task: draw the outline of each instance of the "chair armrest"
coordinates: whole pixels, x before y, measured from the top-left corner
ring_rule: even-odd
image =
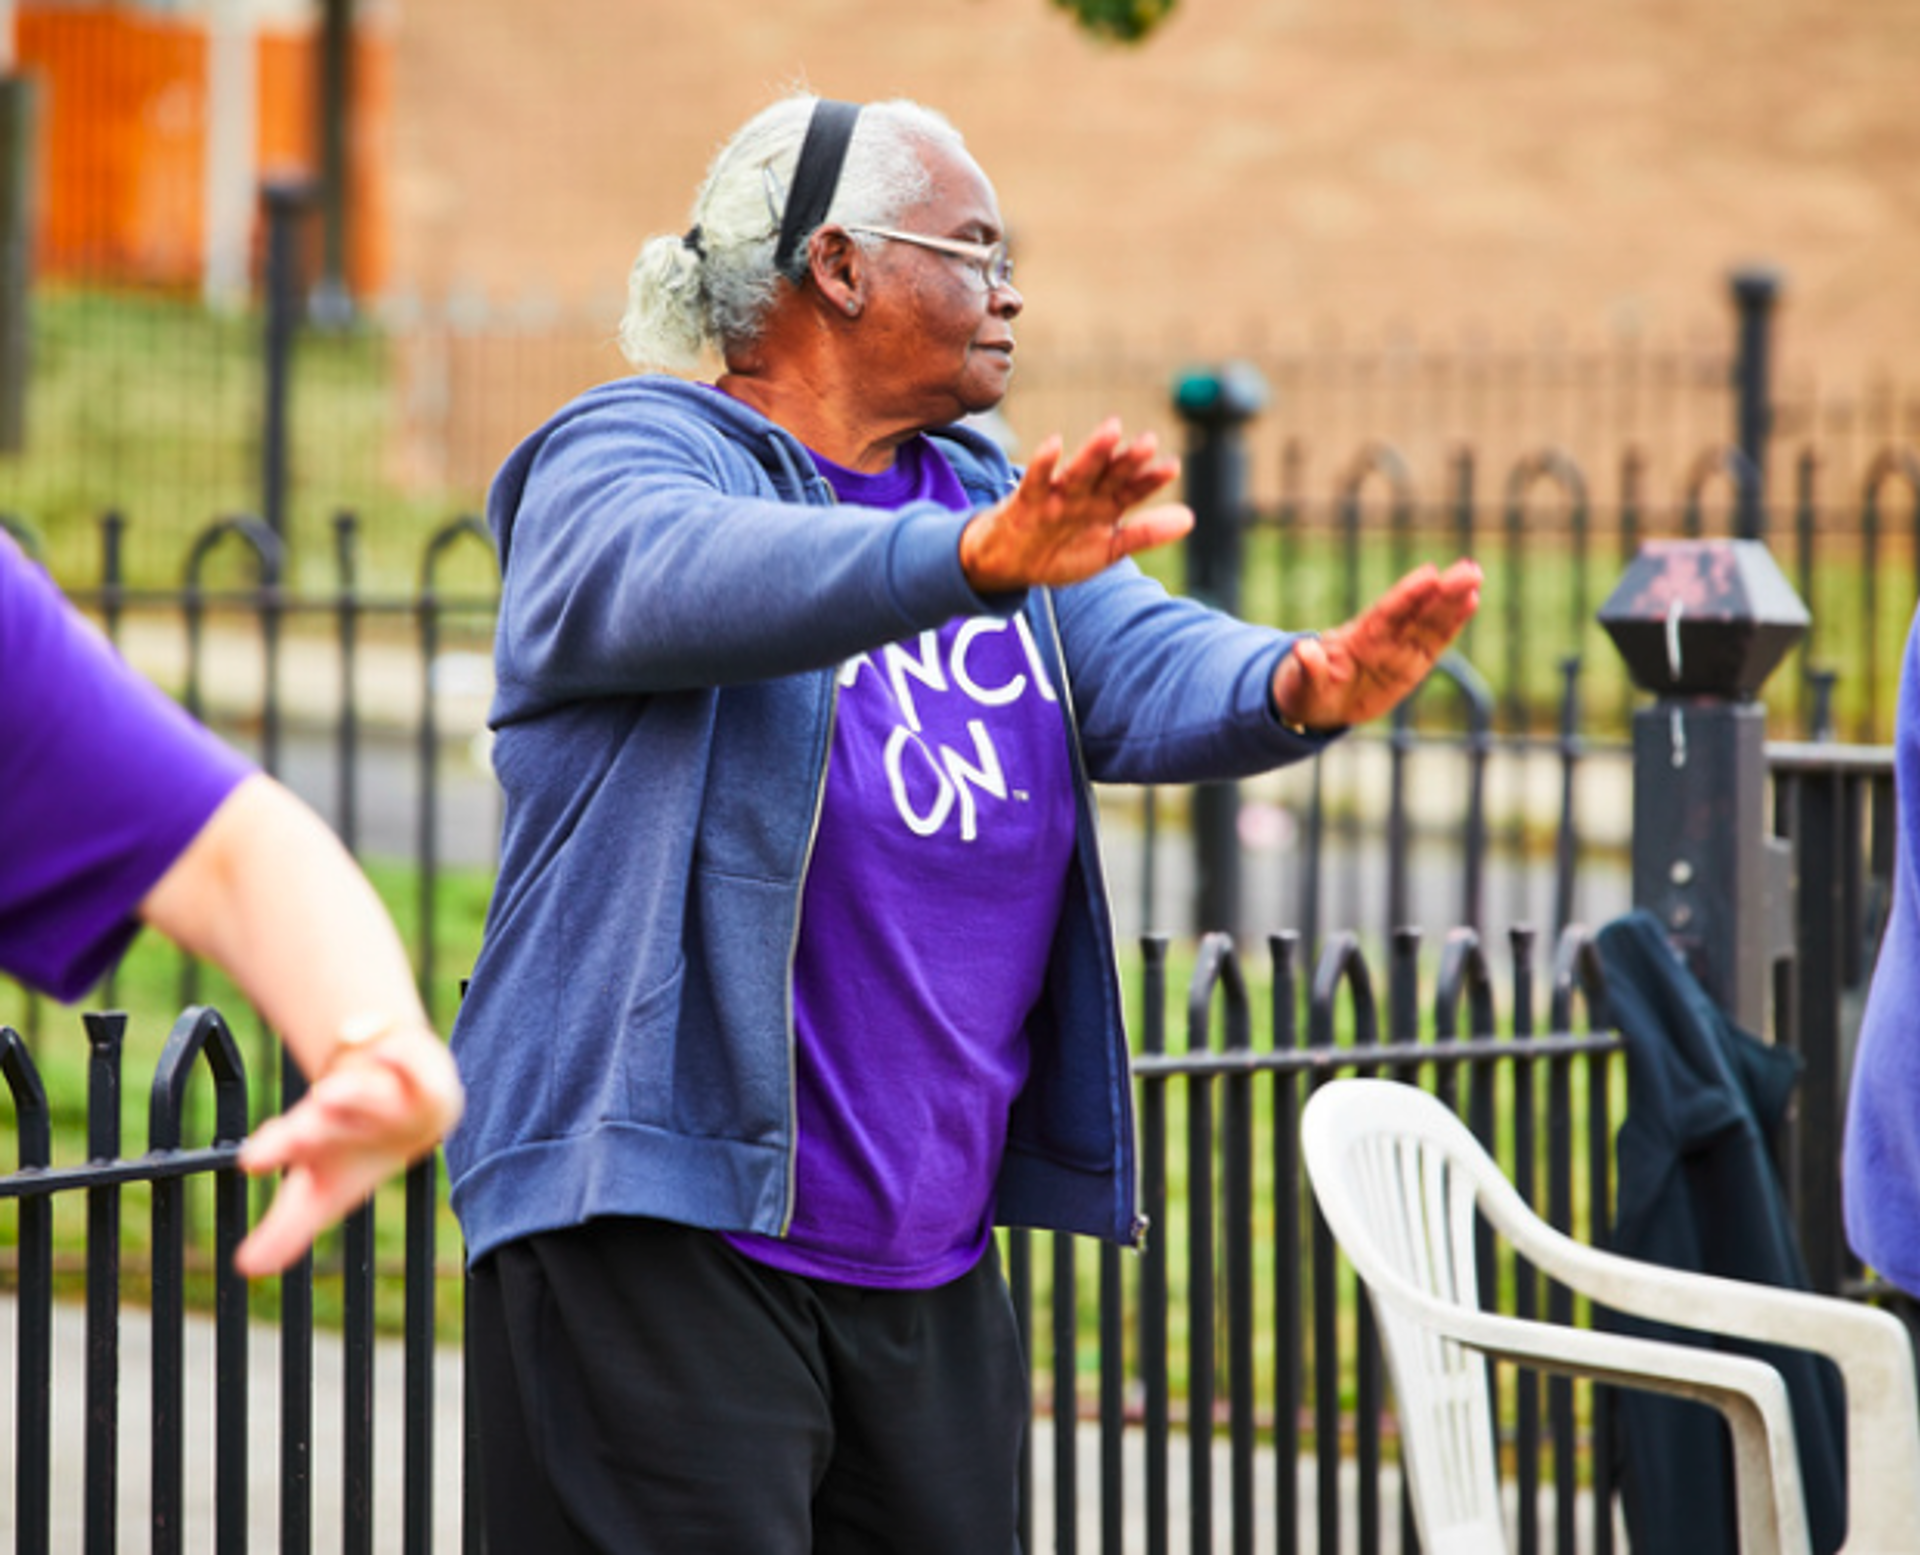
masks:
[[[1912,1344],[1902,1323],[1886,1312],[1847,1300],[1663,1267],[1589,1247],[1561,1234],[1534,1215],[1504,1178],[1480,1182],[1479,1204],[1491,1223],[1538,1269],[1612,1310],[1690,1330],[1803,1349],[1830,1359],[1840,1368],[1846,1394],[1849,1530],[1848,1551],[1920,1548],[1920,1402]]]
[[[1493,1357],[1545,1371],[1697,1400],[1716,1409],[1727,1422],[1734,1446],[1736,1496],[1741,1550],[1808,1555],[1810,1538],[1789,1396],[1779,1371],[1753,1358],[1664,1341],[1576,1328],[1469,1309],[1435,1299],[1407,1284],[1384,1288],[1370,1281],[1368,1288],[1381,1308],[1390,1349],[1395,1341],[1396,1318]]]

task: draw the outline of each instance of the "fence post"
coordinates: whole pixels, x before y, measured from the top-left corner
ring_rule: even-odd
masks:
[[[302,225],[312,205],[313,188],[303,179],[270,180],[261,188],[266,220],[263,357],[265,375],[261,453],[261,516],[276,538],[286,540],[290,392],[293,350],[302,308]]]
[[[1186,589],[1190,596],[1233,614],[1239,612],[1244,561],[1244,530],[1250,505],[1244,426],[1267,402],[1267,385],[1252,365],[1237,362],[1186,371],[1176,381],[1172,402],[1187,431],[1184,463],[1186,498],[1196,518],[1186,545]],[[1209,782],[1194,786],[1192,820],[1196,869],[1195,932],[1219,931],[1238,937],[1241,905],[1238,784]]]
[[[1728,279],[1738,318],[1738,345],[1734,373],[1736,425],[1734,441],[1746,460],[1737,473],[1736,527],[1739,539],[1764,540],[1768,444],[1772,427],[1771,366],[1772,318],[1781,285],[1780,272],[1762,264],[1738,268]]]
[[[1720,539],[1648,542],[1598,613],[1637,686],[1657,696],[1654,706],[1636,711],[1633,720],[1632,901],[1658,918],[1705,988],[1743,1029],[1767,1036],[1773,964],[1792,950],[1792,884],[1787,846],[1773,834],[1768,797],[1764,707],[1755,697],[1761,684],[1806,631],[1810,616],[1762,542]]]
[[[17,453],[24,449],[30,330],[29,304],[33,230],[36,104],[35,83],[18,75],[0,76],[0,452]]]

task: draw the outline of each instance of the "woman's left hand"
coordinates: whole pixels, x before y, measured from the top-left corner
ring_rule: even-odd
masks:
[[[1282,660],[1274,677],[1273,703],[1287,722],[1315,729],[1331,729],[1367,721],[1389,711],[1418,686],[1478,608],[1482,575],[1476,563],[1461,559],[1442,572],[1428,564],[1407,575],[1353,619],[1316,637],[1302,637]]]

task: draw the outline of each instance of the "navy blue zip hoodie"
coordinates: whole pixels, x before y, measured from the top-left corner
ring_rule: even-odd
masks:
[[[469,1105],[448,1146],[453,1202],[475,1260],[506,1240],[604,1215],[635,1215],[779,1236],[791,1218],[793,1145],[791,962],[834,715],[836,665],[967,614],[1027,612],[1072,730],[1079,840],[1043,999],[1030,1015],[1031,1077],[1014,1110],[996,1204],[1000,1221],[1137,1240],[1129,1063],[1089,784],[1238,778],[1318,751],[1325,741],[1288,732],[1270,706],[1271,674],[1293,639],[1171,597],[1127,562],[1069,589],[980,597],[958,565],[962,516],[928,503],[892,513],[838,504],[792,435],[712,388],[646,375],[603,385],[565,407],[506,460],[488,500],[504,580],[497,638],[494,763],[506,797],[501,864],[483,946],[452,1035]],[[932,434],[979,506],[1001,500],[1016,476],[991,441],[959,426]]]

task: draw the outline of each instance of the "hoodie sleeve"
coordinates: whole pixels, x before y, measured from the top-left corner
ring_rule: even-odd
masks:
[[[589,396],[517,450],[496,480],[488,505],[504,572],[498,664],[505,708],[595,696],[644,694],[764,679],[832,665],[857,652],[992,606],[971,590],[959,564],[959,535],[969,516],[922,503],[894,512],[835,505],[783,448],[763,439],[776,468],[763,467],[744,437],[671,401]]]
[[[1169,594],[1128,559],[1083,583],[1057,592],[1056,605],[1082,747],[1092,776],[1105,783],[1222,781],[1247,776],[1316,754],[1337,735],[1296,733],[1281,721],[1272,703],[1273,673],[1299,636],[1246,623],[1198,602]]]
[[[1915,616],[1903,662],[1895,730],[1896,811],[1902,823],[1897,830],[1891,912],[1877,953],[1854,1059],[1843,1148],[1843,1205],[1849,1246],[1865,1263],[1911,1294],[1920,1294],[1920,1026],[1913,1013],[1920,1008],[1920,830],[1907,822],[1920,813],[1920,616]]]

